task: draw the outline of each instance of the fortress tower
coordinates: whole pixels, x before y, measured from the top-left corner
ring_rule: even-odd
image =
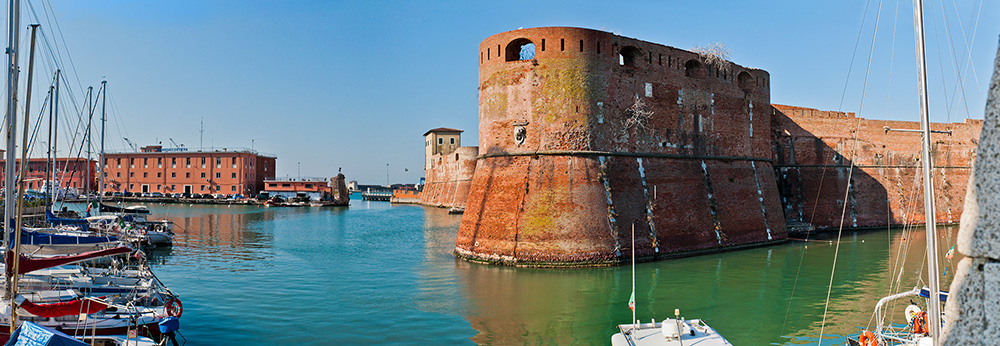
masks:
[[[652,259],[772,242],[786,238],[785,223],[772,161],[772,114],[768,72],[725,62],[710,62],[704,55],[595,30],[564,27],[548,27],[509,31],[486,38],[479,46],[479,153],[456,245],[456,254],[467,259],[521,265],[580,265],[613,264],[630,258],[631,234],[634,225],[637,257]]]

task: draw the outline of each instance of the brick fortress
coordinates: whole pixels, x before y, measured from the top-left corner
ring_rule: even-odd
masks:
[[[455,254],[466,259],[514,265],[594,265],[618,263],[629,260],[633,226],[637,257],[647,260],[766,244],[787,239],[786,222],[809,223],[820,229],[839,226],[841,211],[846,203],[845,227],[881,226],[923,222],[919,161],[920,134],[888,132],[883,128],[919,129],[918,122],[874,121],[857,118],[852,114],[770,104],[768,72],[725,62],[710,62],[696,53],[590,29],[549,27],[510,31],[487,38],[479,45],[479,148],[456,156],[450,165],[445,154],[427,155],[425,204],[449,206],[448,198],[464,203],[465,211],[456,242]],[[934,153],[939,219],[957,222],[982,121],[970,120],[963,123],[933,124],[933,128],[951,134],[936,134]],[[467,196],[461,196],[462,182],[470,179]],[[850,164],[855,166],[845,203]],[[467,158],[478,155],[474,165]]]

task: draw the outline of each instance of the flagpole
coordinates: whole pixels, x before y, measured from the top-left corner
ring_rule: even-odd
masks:
[[[632,225],[632,296],[634,299],[635,293],[635,243],[634,222]],[[633,323],[636,323],[636,310],[634,306],[632,309],[632,319]],[[634,300],[633,303],[634,305]]]

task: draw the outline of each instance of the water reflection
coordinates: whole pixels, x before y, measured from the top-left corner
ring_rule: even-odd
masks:
[[[684,316],[703,318],[735,344],[815,344],[820,331],[835,249],[829,238],[805,242],[798,241],[776,246],[641,264],[636,265],[637,316],[646,321],[673,316],[673,308],[679,308]],[[471,340],[481,344],[606,344],[618,323],[626,323],[632,316],[627,304],[631,288],[630,267],[566,269],[542,269],[499,267],[455,261],[454,268],[458,285],[465,302],[465,316],[477,333]],[[920,277],[926,262],[923,228],[906,232],[900,230],[847,233],[841,243],[824,332],[828,339],[844,341],[843,336],[860,332],[859,328],[870,326],[874,304],[891,290],[897,292],[924,284]],[[429,257],[439,257],[449,235],[446,218],[429,213],[425,230]],[[942,263],[952,265],[943,256],[951,245],[957,228],[942,229]],[[903,316],[904,301],[891,308],[890,318]],[[942,287],[947,288],[951,281],[953,267],[942,280]]]
[[[209,269],[224,270],[238,272],[259,270],[262,266],[266,266],[269,259],[273,258],[274,235],[265,224],[275,222],[276,213],[251,206],[237,206],[215,205],[188,208],[171,205],[151,207],[153,218],[170,220],[174,223],[175,247],[166,249],[155,249],[150,252],[152,262],[163,265],[170,264],[205,267]],[[170,263],[171,256],[182,260],[177,263]],[[195,257],[199,261],[192,261]]]

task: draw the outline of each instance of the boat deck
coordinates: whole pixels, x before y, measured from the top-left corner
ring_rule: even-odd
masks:
[[[721,335],[700,320],[696,319],[684,321],[683,333],[680,334],[680,341],[676,338],[668,339],[661,332],[662,322],[638,324],[638,330],[634,324],[624,324],[617,326],[625,333],[615,333],[611,339],[613,346],[682,346],[715,346],[732,345]],[[667,320],[666,323],[675,323],[674,320]],[[694,329],[694,336],[689,332]]]

